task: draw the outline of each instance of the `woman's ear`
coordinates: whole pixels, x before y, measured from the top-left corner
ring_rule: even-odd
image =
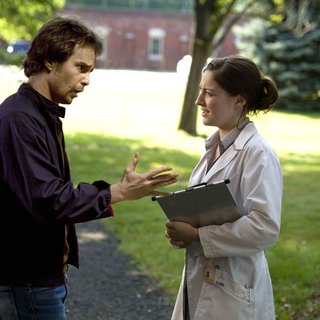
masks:
[[[245,107],[245,106],[247,102],[247,101],[243,96],[239,95],[237,97],[236,95],[236,100],[235,107],[236,109]]]

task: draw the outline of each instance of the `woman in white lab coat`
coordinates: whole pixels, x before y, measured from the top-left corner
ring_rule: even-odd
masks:
[[[175,247],[186,248],[185,266],[183,271],[181,284],[171,320],[275,320],[275,314],[272,284],[264,250],[274,245],[279,237],[282,193],[282,174],[278,157],[247,116],[269,111],[278,99],[277,89],[272,79],[262,75],[255,63],[248,59],[236,55],[227,57],[214,59],[205,67],[202,75],[199,94],[196,103],[201,109],[204,126],[217,126],[218,130],[205,140],[205,150],[199,162],[194,169],[189,181],[189,186],[205,182],[211,183],[230,178],[228,186],[243,216],[234,222],[221,225],[212,225],[196,228],[187,223],[168,221],[166,225],[166,236]]]

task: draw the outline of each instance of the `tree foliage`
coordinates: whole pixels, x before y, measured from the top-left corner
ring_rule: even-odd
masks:
[[[58,10],[63,8],[64,4],[64,0],[2,0],[0,3],[0,38],[8,42],[17,39],[25,39],[30,40],[35,34],[42,24],[46,20],[54,13]]]
[[[278,86],[280,98],[278,104],[278,108],[287,110],[298,111],[320,111],[320,105],[320,6],[320,2],[313,2],[309,0],[286,0],[282,9],[281,15],[281,20],[277,23],[270,24],[260,20],[253,20],[248,25],[239,28],[236,32],[243,40],[238,44],[241,52],[255,60],[260,66],[264,72],[272,76],[275,80]]]
[[[226,36],[233,26],[244,14],[249,15],[258,15],[266,19],[270,19],[270,12],[274,12],[276,6],[273,0],[262,0],[258,2],[254,0],[194,0],[195,29],[195,33],[192,51],[192,61],[189,75],[178,129],[182,130],[192,135],[196,135],[197,109],[194,104],[198,93],[198,87],[200,80],[202,70],[207,60],[224,40]]]

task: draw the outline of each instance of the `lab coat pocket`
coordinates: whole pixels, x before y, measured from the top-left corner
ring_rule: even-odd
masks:
[[[238,283],[229,277],[228,273],[216,267],[211,267],[213,266],[208,265],[206,269],[204,278],[205,282],[218,286],[227,291],[228,293],[248,302],[254,302],[254,294],[253,289]]]
[[[197,310],[197,317],[194,319],[213,319],[222,320],[226,319],[231,320],[254,320],[254,308],[255,306],[253,290],[238,283],[229,277],[228,273],[215,267],[207,267],[205,273],[203,291],[203,301],[202,308]],[[224,308],[220,307],[224,304]],[[213,313],[215,317],[211,317]]]

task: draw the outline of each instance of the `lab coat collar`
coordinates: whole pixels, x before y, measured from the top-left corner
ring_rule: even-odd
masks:
[[[242,130],[237,138],[234,142],[219,158],[216,162],[207,173],[204,180],[206,180],[208,176],[209,177],[210,177],[219,171],[225,168],[230,162],[237,154],[239,151],[243,149],[246,143],[250,140],[253,135],[257,133],[257,130],[253,123],[248,123]]]

